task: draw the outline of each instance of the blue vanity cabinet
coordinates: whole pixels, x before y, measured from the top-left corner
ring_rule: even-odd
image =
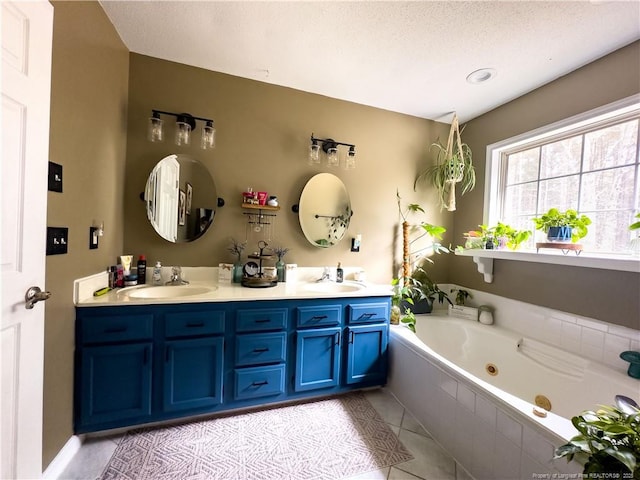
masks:
[[[150,420],[152,412],[152,368],[153,350],[152,335],[153,315],[138,311],[131,311],[114,319],[105,309],[90,318],[80,318],[76,326],[76,346],[75,361],[76,387],[74,395],[75,425],[77,431],[93,431],[96,426],[113,423],[138,423]]]
[[[217,406],[223,402],[224,341],[225,321],[225,310],[208,307],[200,307],[200,310],[192,310],[177,312],[169,312],[164,315],[164,327],[165,332],[163,372],[163,412],[169,412],[191,410]]]
[[[343,303],[327,304],[323,302],[315,303],[309,302],[295,307],[296,317],[296,349],[294,385],[294,391],[299,392],[339,386],[340,378],[342,324],[342,315],[344,308]]]
[[[286,365],[288,336],[287,332],[289,308],[284,306],[271,308],[260,307],[256,308],[244,308],[245,304],[237,310],[235,324],[234,360],[233,381],[233,401],[251,404],[254,399],[265,402],[286,398]]]
[[[389,309],[389,302],[371,302],[360,304],[351,304],[347,306],[347,317],[348,325],[345,331],[346,356],[345,381],[347,385],[385,383],[387,375],[387,360]]]
[[[105,430],[313,397],[340,393],[359,388],[380,386],[386,383],[390,297],[350,297],[352,298],[286,299],[169,304],[76,307],[76,333],[74,407],[74,430],[76,434]]]

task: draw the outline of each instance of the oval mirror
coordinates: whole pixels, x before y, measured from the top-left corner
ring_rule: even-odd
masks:
[[[311,178],[304,187],[299,204],[299,218],[302,231],[309,242],[316,247],[327,248],[337,244],[344,236],[348,228],[352,214],[350,199],[346,188],[342,181],[333,174],[321,173]]]
[[[204,234],[213,222],[217,203],[217,193],[213,179],[206,168],[197,160],[182,154],[173,154],[164,158],[157,163],[148,178],[145,190],[146,207],[148,219],[155,230],[162,238],[173,243],[188,242],[194,240]]]

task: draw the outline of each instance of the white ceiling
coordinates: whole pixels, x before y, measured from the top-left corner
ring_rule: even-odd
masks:
[[[99,0],[127,47],[133,52],[216,71],[434,120],[449,122],[454,110],[463,122],[503,104],[640,38],[640,1],[516,1],[287,1],[121,1]],[[466,75],[484,66],[495,69],[498,75],[486,84],[473,85],[466,82]]]

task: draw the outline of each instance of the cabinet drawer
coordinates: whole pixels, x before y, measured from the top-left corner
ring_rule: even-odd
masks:
[[[348,308],[348,322],[351,324],[355,324],[379,322],[386,322],[389,318],[389,308],[388,303],[379,302],[381,303],[373,303],[349,305]]]
[[[137,315],[122,315],[104,316],[86,317],[81,320],[81,339],[82,343],[104,343],[152,339],[153,314],[139,314]]]
[[[321,326],[331,326],[340,324],[342,307],[341,305],[329,305],[325,306],[297,307],[297,327],[301,328]]]
[[[190,312],[170,313],[165,316],[165,336],[170,338],[175,337],[180,337],[206,335],[219,334],[224,332],[225,311],[198,311],[196,312]]]
[[[234,400],[242,400],[284,394],[285,392],[285,365],[282,364],[264,367],[256,367],[237,369],[235,371],[235,379]]]
[[[236,332],[258,331],[281,330],[286,328],[287,316],[287,308],[274,308],[272,309],[260,309],[238,310],[237,315],[236,328]]]
[[[286,332],[269,333],[238,335],[236,338],[236,345],[235,362],[236,366],[243,366],[285,362],[286,360]]]

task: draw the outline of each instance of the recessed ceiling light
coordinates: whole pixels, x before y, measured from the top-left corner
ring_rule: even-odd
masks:
[[[467,82],[473,84],[477,84],[484,83],[490,80],[495,77],[497,73],[494,69],[490,68],[483,68],[470,73],[466,78]]]

